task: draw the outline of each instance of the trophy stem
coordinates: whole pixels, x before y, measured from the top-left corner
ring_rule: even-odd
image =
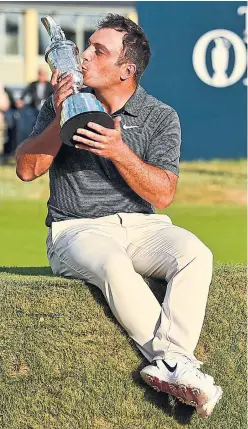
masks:
[[[55,21],[49,16],[45,16],[47,17],[42,17],[41,20],[42,23],[46,29],[50,37],[52,42],[57,41],[61,41],[66,40],[65,34],[64,33],[59,25],[57,25]]]

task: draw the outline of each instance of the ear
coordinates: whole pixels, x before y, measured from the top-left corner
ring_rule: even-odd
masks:
[[[134,64],[124,64],[123,67],[124,65],[120,78],[123,81],[129,79],[131,77],[133,77],[136,71],[136,65]]]

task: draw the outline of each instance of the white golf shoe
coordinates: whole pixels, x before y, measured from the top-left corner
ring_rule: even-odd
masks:
[[[222,396],[222,391],[221,387],[215,385],[213,377],[203,373],[199,369],[202,362],[196,360],[180,354],[178,354],[165,360],[159,359],[154,361],[149,365],[142,369],[140,373],[145,382],[157,391],[165,392],[176,397],[181,401],[189,405],[196,407],[196,410],[200,417],[206,418],[210,416],[215,406]]]

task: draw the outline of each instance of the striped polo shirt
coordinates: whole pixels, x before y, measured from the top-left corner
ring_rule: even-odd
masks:
[[[46,219],[46,226],[50,227],[52,222],[80,218],[95,218],[115,214],[120,212],[133,213],[154,213],[155,207],[135,193],[122,177],[111,160],[99,156],[86,151],[63,144],[60,149],[49,169],[50,187],[50,196],[48,202],[48,213]],[[121,119],[121,128],[123,140],[140,159],[149,164],[179,175],[179,161],[181,136],[178,116],[173,108],[150,95],[139,85],[133,95],[119,112]],[[50,96],[43,105],[30,137],[41,134],[55,118],[52,96]]]

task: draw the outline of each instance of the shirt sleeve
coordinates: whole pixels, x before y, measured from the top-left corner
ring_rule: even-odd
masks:
[[[145,161],[152,165],[163,169],[168,170],[179,176],[179,162],[180,156],[181,134],[181,130],[179,118],[175,110],[172,109],[169,114],[164,110],[160,116],[156,120],[158,125],[154,133],[149,145],[148,149],[146,153]]]
[[[28,138],[30,138],[41,134],[51,123],[55,118],[56,116],[53,105],[52,96],[53,98],[52,94],[45,102],[42,107],[38,114],[36,122],[32,131]]]

